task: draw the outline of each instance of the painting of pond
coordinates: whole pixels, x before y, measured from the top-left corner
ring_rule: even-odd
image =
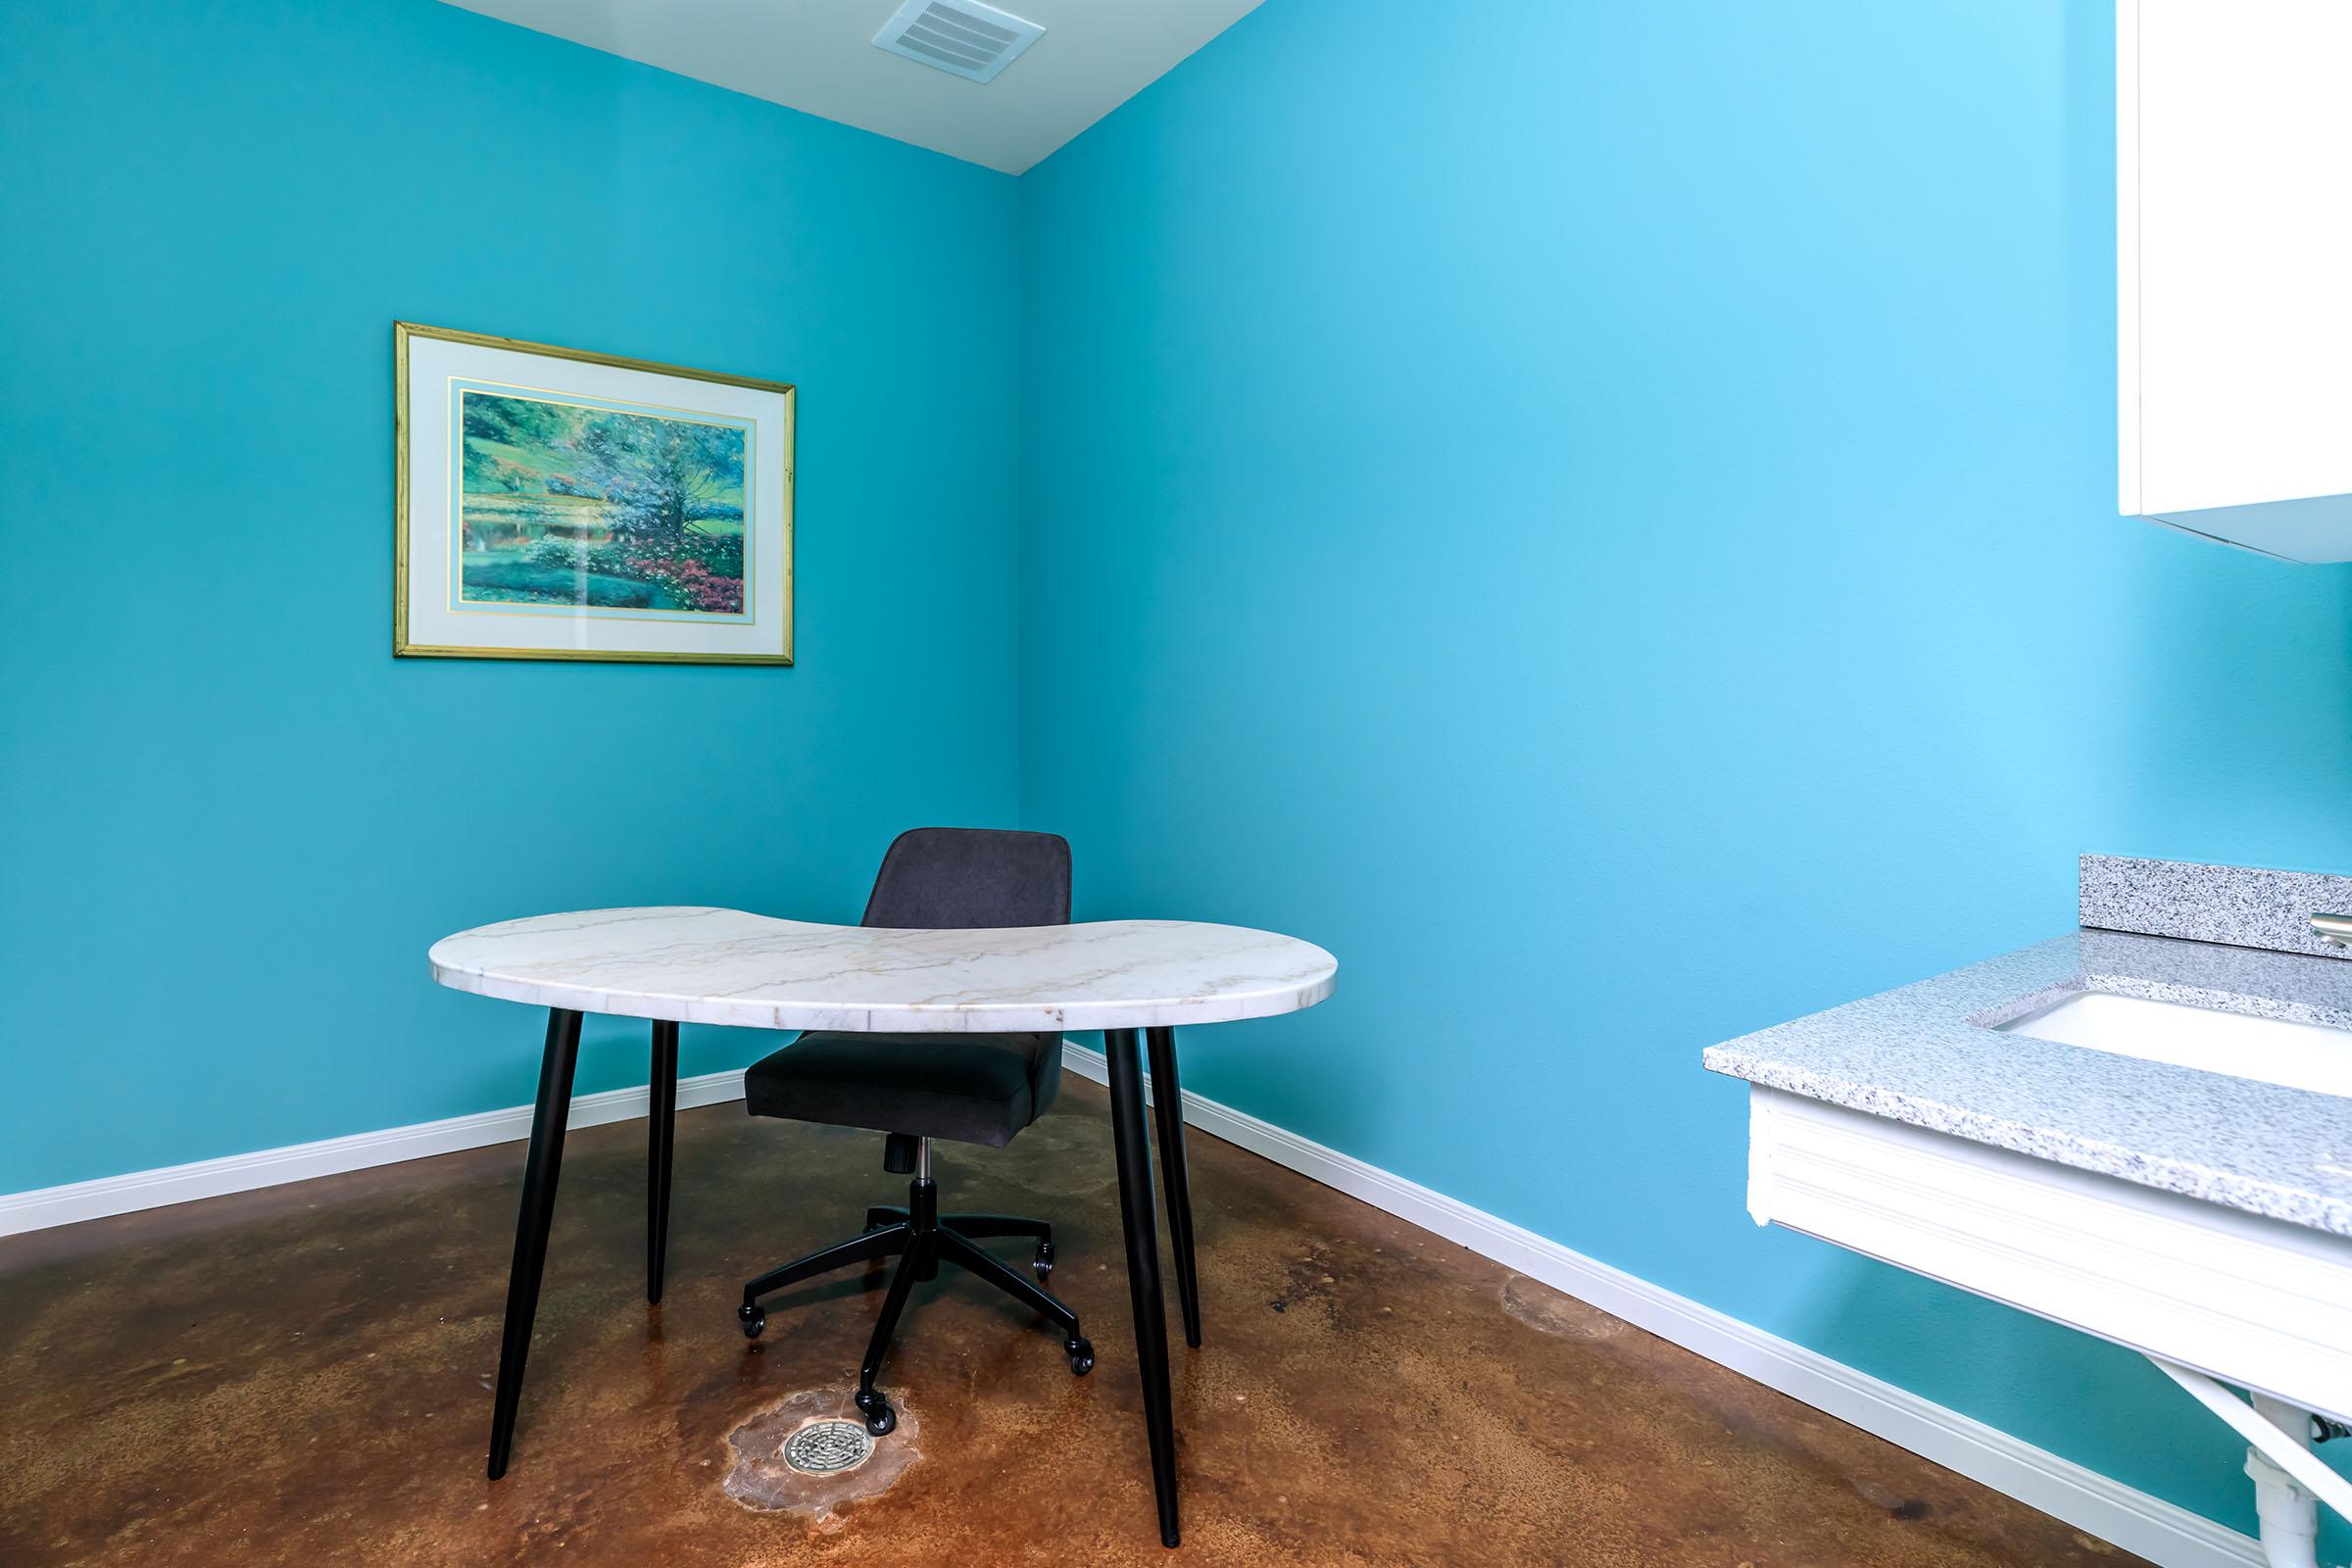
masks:
[[[746,428],[739,425],[468,388],[460,392],[461,466],[458,595],[461,605],[542,605],[661,613],[667,618],[742,616],[746,603]]]

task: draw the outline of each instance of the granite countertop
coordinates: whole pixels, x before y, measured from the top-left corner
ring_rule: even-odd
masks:
[[[1994,1027],[2086,989],[2352,1030],[2352,960],[2163,937],[2084,930],[1711,1047],[1703,1055],[1709,1070],[2089,1171],[2352,1238],[2352,1101],[1996,1031]]]

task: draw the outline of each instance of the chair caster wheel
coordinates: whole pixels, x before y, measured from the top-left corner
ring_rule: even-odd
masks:
[[[864,1424],[870,1436],[877,1437],[886,1436],[896,1428],[896,1412],[879,1391],[861,1390],[853,1399],[864,1417]]]
[[[1085,1376],[1093,1369],[1095,1362],[1094,1349],[1089,1340],[1082,1336],[1074,1336],[1065,1342],[1065,1348],[1073,1376]]]
[[[1054,1247],[1051,1241],[1041,1241],[1037,1247],[1033,1267],[1036,1276],[1041,1283],[1051,1276],[1054,1267]]]
[[[763,1309],[755,1303],[747,1302],[740,1305],[738,1313],[739,1323],[746,1338],[757,1340],[764,1330],[765,1318]]]

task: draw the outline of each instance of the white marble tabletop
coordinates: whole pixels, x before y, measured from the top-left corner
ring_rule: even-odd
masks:
[[[1337,964],[1330,953],[1301,940],[1249,928],[1182,921],[1127,920],[1023,928],[896,929],[808,923],[714,907],[654,906],[546,915],[483,926],[442,939],[428,953],[435,981],[458,990],[553,1008],[733,1026],[941,1033],[1117,1029],[1211,1023],[1278,1014],[1309,1007],[1332,994]]]

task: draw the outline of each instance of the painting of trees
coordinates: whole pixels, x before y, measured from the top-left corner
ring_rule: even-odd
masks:
[[[739,614],[744,604],[746,431],[739,425],[470,388],[463,394],[462,599],[487,603],[564,603],[613,610],[694,614]]]

